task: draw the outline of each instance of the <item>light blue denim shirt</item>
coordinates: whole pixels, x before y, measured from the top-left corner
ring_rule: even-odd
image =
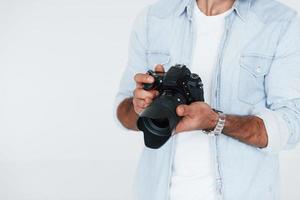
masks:
[[[213,80],[212,107],[222,111],[227,114],[246,115],[255,115],[263,119],[268,133],[268,146],[263,149],[248,145],[224,135],[211,137],[211,149],[216,177],[216,184],[218,199],[231,200],[268,200],[279,199],[279,176],[278,153],[283,150],[295,147],[300,138],[300,21],[296,12],[289,8],[273,0],[236,0],[233,6],[234,10],[226,19],[225,31],[220,45],[216,69]],[[128,64],[124,72],[116,99],[116,106],[127,97],[131,97],[135,86],[133,77],[136,73],[145,72],[156,64],[163,64],[167,70],[176,63],[185,64],[191,67],[195,37],[195,32],[193,20],[193,9],[196,0],[162,0],[148,7],[137,17],[130,40]],[[136,200],[168,200],[173,156],[175,148],[176,137],[172,137],[162,148],[155,150],[144,148],[139,164],[136,177]]]

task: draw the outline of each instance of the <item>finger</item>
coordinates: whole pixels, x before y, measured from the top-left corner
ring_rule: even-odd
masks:
[[[148,98],[147,98],[143,101],[145,101],[146,106],[148,106],[152,103],[152,99]]]
[[[175,134],[177,134],[181,132],[188,131],[188,124],[186,120],[188,119],[186,118],[182,118],[182,119],[177,125],[175,129]]]
[[[190,110],[188,105],[180,105],[176,108],[176,112],[178,116],[184,116],[189,115],[189,112]]]
[[[181,123],[180,123],[176,126],[175,131],[174,135],[175,134],[179,134],[177,133],[183,132],[183,127]]]
[[[146,104],[145,100],[141,99],[135,99],[135,103],[139,108],[143,108],[143,110],[146,106]]]
[[[136,82],[136,88],[141,88],[139,89],[143,88],[143,84],[138,82]]]
[[[134,78],[135,82],[140,83],[152,83],[154,82],[154,78],[148,74],[145,74],[139,73],[135,75]]]
[[[149,93],[150,91],[153,95],[153,98],[158,96],[159,94],[160,93],[156,90],[150,90]]]
[[[164,72],[165,71],[163,65],[159,64],[157,66],[156,64],[154,71],[157,72]]]
[[[135,112],[139,115],[144,111],[144,109],[137,106],[134,107]]]
[[[185,132],[187,131],[196,130],[191,123],[191,119],[192,121],[191,117],[187,116],[186,116],[184,117],[183,117],[177,125],[175,129],[175,133]]]
[[[144,99],[148,98],[153,99],[155,97],[155,93],[154,89],[153,91],[148,91],[138,88],[134,90],[134,97],[140,99]]]

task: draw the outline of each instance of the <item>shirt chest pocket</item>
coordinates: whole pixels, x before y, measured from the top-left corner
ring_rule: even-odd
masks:
[[[162,64],[164,67],[166,72],[169,69],[170,65],[170,59],[171,61],[170,55],[169,53],[157,51],[147,51],[147,60],[148,68],[153,70],[156,65],[158,64]]]
[[[240,58],[240,69],[239,76],[238,95],[239,99],[244,102],[250,104],[254,105],[262,100],[266,97],[265,88],[265,77],[268,73],[272,62],[272,58],[254,55],[242,55]]]

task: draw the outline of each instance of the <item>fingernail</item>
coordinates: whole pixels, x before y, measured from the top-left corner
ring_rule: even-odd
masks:
[[[177,110],[180,115],[183,111],[183,108],[182,107],[178,107]]]

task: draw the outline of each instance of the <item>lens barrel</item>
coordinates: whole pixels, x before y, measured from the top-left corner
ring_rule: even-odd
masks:
[[[176,113],[176,107],[181,104],[186,104],[185,99],[178,93],[174,95],[171,93],[169,94],[165,93],[154,100],[152,104],[148,107],[141,113],[137,122],[138,129],[144,132],[144,141],[146,146],[150,148],[155,149],[159,148],[166,143],[171,136],[174,129],[179,122],[180,118]]]

